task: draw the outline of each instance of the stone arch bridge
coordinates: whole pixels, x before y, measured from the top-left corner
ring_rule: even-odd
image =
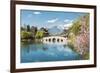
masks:
[[[67,36],[66,38],[61,36],[51,36],[47,37],[43,37],[42,40],[43,43],[57,43],[64,44],[65,43],[66,45],[67,41]]]

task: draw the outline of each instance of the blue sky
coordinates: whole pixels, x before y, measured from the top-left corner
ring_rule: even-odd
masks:
[[[34,10],[21,10],[21,25],[22,27],[25,23],[25,25],[35,26],[39,28],[43,27],[48,28],[55,26],[60,26],[67,25],[71,23],[73,22],[71,21],[73,21],[80,16],[85,15],[83,14],[87,14],[85,13],[72,12],[68,12],[54,11],[48,11]]]

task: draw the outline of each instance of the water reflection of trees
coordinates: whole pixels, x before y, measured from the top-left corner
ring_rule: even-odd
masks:
[[[40,50],[44,51],[48,50],[48,47],[41,43],[40,44],[38,43],[31,43],[23,42],[21,46],[22,50],[24,50],[24,52],[29,53],[33,51],[37,51]]]

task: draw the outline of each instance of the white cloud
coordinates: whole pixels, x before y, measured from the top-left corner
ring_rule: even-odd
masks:
[[[64,22],[67,23],[72,23],[73,20],[65,19]]]
[[[71,27],[72,25],[72,23],[67,23],[69,24],[65,24],[64,27]]]
[[[41,14],[41,12],[33,12],[33,14],[37,14],[35,15]]]
[[[40,12],[33,12],[33,14],[30,14],[27,15],[28,18],[32,17],[34,13],[36,15],[38,15],[42,13]]]
[[[73,25],[73,23],[70,23],[63,25],[65,30],[66,29],[67,29]]]
[[[61,29],[69,29],[69,27],[70,27],[74,24],[72,23],[67,23],[69,24],[58,25],[57,27]]]
[[[73,23],[73,20],[67,19],[64,20],[65,23],[62,27],[65,29],[67,29],[73,25],[72,21]]]
[[[49,20],[46,22],[50,23],[54,23],[59,19],[57,18]]]

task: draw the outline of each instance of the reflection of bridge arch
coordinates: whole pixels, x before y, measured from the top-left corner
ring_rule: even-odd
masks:
[[[43,43],[66,43],[67,42],[67,38],[60,36],[52,36],[48,37],[45,37],[42,39]]]

